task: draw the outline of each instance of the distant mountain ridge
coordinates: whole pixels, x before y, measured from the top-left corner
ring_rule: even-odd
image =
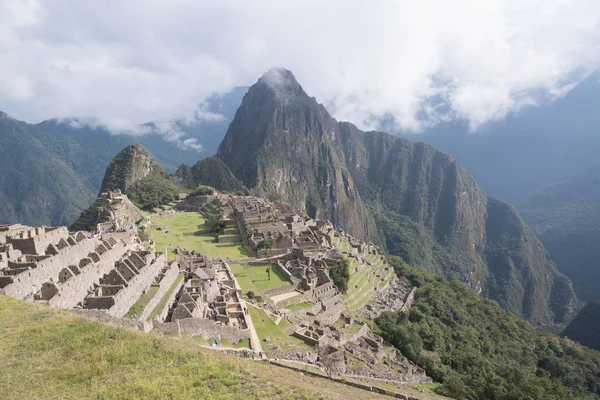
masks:
[[[498,121],[491,121],[471,132],[466,121],[454,121],[442,123],[427,129],[421,134],[402,133],[405,137],[426,142],[445,152],[451,153],[488,193],[510,202],[516,202],[523,196],[532,191],[575,176],[595,162],[600,162],[600,112],[600,72],[597,71],[586,78],[565,95],[549,103],[527,107]]]
[[[213,96],[208,99],[205,111],[222,115],[223,119],[206,121],[200,120],[188,124],[183,121],[169,121],[171,125],[188,137],[196,139],[204,148],[203,152],[178,148],[176,142],[169,142],[156,132],[141,136],[115,135],[103,128],[77,124],[67,120],[50,120],[35,124],[19,121],[0,111],[0,167],[5,173],[0,175],[0,223],[23,223],[29,225],[70,225],[94,200],[101,186],[106,167],[116,154],[129,144],[138,143],[148,150],[154,159],[169,172],[174,172],[181,163],[193,164],[200,158],[214,154],[240,101],[247,88],[239,87],[226,94]]]
[[[575,177],[532,192],[522,198],[517,205],[523,216],[544,244],[558,265],[559,269],[573,281],[578,297],[585,301],[600,300],[600,163],[597,163]]]
[[[306,211],[309,215],[329,219],[355,236],[374,240],[394,254],[402,255],[408,262],[469,283],[473,287],[514,313],[541,324],[565,322],[574,311],[575,297],[569,280],[561,275],[543,247],[512,206],[488,196],[467,172],[451,157],[423,143],[416,143],[380,132],[363,132],[350,123],[338,123],[315,99],[308,96],[288,70],[273,69],[260,78],[248,91],[229,128],[217,155],[247,187],[260,196],[285,200]]]

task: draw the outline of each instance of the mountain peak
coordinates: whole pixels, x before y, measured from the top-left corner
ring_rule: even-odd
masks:
[[[152,159],[151,155],[140,144],[130,144],[118,153],[113,159],[108,166],[102,183],[100,193],[112,190],[119,189],[126,194],[134,183],[152,174],[164,174],[162,167]]]
[[[289,101],[298,95],[305,94],[302,88],[291,71],[284,68],[272,68],[264,74],[258,81],[257,85],[264,84],[273,91],[277,98],[285,102]]]

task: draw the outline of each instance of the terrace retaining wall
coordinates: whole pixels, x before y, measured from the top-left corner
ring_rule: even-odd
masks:
[[[176,262],[172,262],[159,284],[159,288],[152,299],[148,302],[141,314],[142,315],[138,318],[143,321],[146,321],[154,309],[155,308],[174,282],[175,282],[179,275],[179,268]]]

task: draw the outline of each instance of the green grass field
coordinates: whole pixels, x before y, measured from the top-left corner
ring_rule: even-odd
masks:
[[[290,326],[289,322],[286,320],[282,320],[277,326],[271,316],[264,311],[251,306],[247,306],[256,330],[257,334],[263,345],[263,348],[270,344],[278,345],[281,349],[285,351],[293,349],[303,349],[307,350],[311,348],[301,340],[291,336],[287,336],[282,330]],[[270,337],[270,342],[264,342],[265,337]]]
[[[251,257],[247,250],[240,241],[229,243],[216,243],[214,240],[214,235],[209,232],[205,225],[205,218],[198,213],[190,212],[178,212],[175,216],[161,217],[153,214],[151,224],[148,230],[148,236],[155,239],[156,251],[164,251],[170,244],[169,258],[171,259],[175,255],[174,250],[179,246],[207,254],[214,258],[228,258],[234,260]],[[159,226],[169,229],[168,234],[155,228]]]
[[[291,304],[285,307],[285,308],[290,310],[291,312],[295,312],[315,306],[314,305],[314,304],[310,302],[300,302],[302,303]]]
[[[363,399],[374,398],[374,394],[321,379],[313,378],[260,362],[255,362],[200,348],[190,337],[183,337],[178,340],[92,322],[67,312],[39,305],[34,305],[5,296],[0,297],[0,397],[7,399],[234,399],[297,399],[348,398]]]
[[[271,280],[268,279],[268,275],[266,271],[268,264],[254,265],[248,265],[248,266],[237,263],[231,263],[230,267],[242,289],[243,293],[247,293],[249,291],[254,291],[257,295],[260,292],[284,286],[289,286],[291,284],[275,263],[271,267]]]

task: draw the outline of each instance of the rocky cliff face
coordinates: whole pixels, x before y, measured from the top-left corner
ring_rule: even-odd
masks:
[[[307,95],[289,71],[276,69],[268,72],[248,91],[221,145],[217,154],[246,185],[260,195],[284,200],[305,209],[312,216],[329,219],[355,236],[372,240],[409,262],[435,271],[447,277],[466,282],[479,292],[497,301],[510,311],[541,324],[562,322],[571,315],[575,299],[570,281],[559,273],[542,245],[513,208],[508,204],[488,196],[467,172],[451,157],[423,143],[417,143],[380,132],[362,132],[350,123],[339,123],[329,115],[323,106]]]
[[[164,171],[160,165],[153,160],[151,156],[143,147],[138,144],[133,144],[126,147],[115,156],[108,166],[100,189],[100,193],[112,190],[119,189],[126,194],[132,186],[137,182],[149,176],[153,175],[164,174]]]
[[[329,219],[335,224],[359,237],[368,237],[370,230],[364,204],[349,172],[344,166],[333,144],[337,123],[327,112],[324,107],[308,96],[289,71],[281,69],[271,69],[247,93],[219,148],[217,155],[247,187],[253,189],[257,195],[273,199],[280,199],[306,211],[310,217]]]

